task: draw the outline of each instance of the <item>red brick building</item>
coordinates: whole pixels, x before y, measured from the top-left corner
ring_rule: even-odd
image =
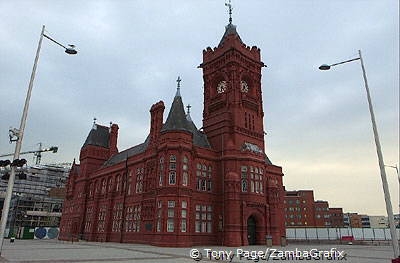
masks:
[[[330,215],[331,227],[344,227],[344,220],[343,209],[341,208],[329,208]]]
[[[314,196],[312,190],[301,190],[299,191],[286,191],[285,198],[285,211],[286,225],[289,227],[296,227],[315,226],[314,201]]]
[[[265,244],[265,235],[272,235],[274,245],[278,244],[281,236],[285,236],[282,173],[281,167],[272,164],[265,153],[261,80],[261,70],[264,65],[260,59],[260,48],[245,46],[233,24],[229,23],[217,48],[203,50],[203,62],[199,67],[203,69],[204,93],[203,129],[198,129],[191,119],[189,112],[185,113],[179,86],[166,120],[163,119],[165,106],[161,100],[150,108],[150,131],[145,141],[121,152],[117,150],[118,127],[115,123],[108,128],[95,123],[80,151],[80,164],[74,164],[69,177],[61,224],[60,240],[77,236],[93,241],[132,242],[166,246],[216,245],[237,246],[252,244]]]
[[[329,227],[331,226],[330,217],[329,205],[327,201],[324,201],[318,200],[314,202],[315,224],[316,227]]]
[[[329,208],[329,203],[326,201],[314,200],[313,190],[301,190],[297,191],[286,191],[284,205],[285,203],[285,225],[288,227],[343,227],[344,221],[342,208]]]

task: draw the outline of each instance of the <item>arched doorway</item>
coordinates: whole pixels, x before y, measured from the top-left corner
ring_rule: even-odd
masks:
[[[250,216],[247,221],[247,230],[248,244],[251,245],[255,245],[256,243],[256,221],[254,217],[252,216]]]

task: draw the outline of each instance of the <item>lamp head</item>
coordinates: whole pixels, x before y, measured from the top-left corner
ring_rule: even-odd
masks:
[[[322,64],[319,68],[321,70],[328,70],[332,67],[331,66],[326,64]]]
[[[73,45],[69,44],[67,48],[65,49],[65,53],[72,55],[78,54],[77,53],[77,51],[75,49],[75,45]]]

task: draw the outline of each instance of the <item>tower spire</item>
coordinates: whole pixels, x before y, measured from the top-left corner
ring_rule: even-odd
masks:
[[[232,24],[232,12],[233,8],[232,7],[231,0],[229,0],[229,3],[225,3],[225,6],[227,6],[229,10],[229,24]]]

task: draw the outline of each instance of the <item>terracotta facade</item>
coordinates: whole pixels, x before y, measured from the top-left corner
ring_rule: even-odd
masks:
[[[261,61],[259,48],[245,46],[233,25],[229,23],[218,47],[212,49],[209,47],[203,51],[203,63],[199,66],[203,69],[204,95],[203,128],[199,130],[191,119],[189,111],[185,113],[179,86],[165,123],[163,117],[165,106],[161,100],[150,108],[150,131],[145,142],[121,152],[117,150],[118,127],[115,123],[110,127],[94,124],[80,152],[80,164],[74,164],[69,177],[61,224],[60,239],[81,238],[93,241],[103,241],[145,243],[160,246],[218,245],[235,246],[254,244],[265,244],[265,236],[271,236],[276,246],[285,235],[283,174],[281,167],[272,164],[265,153],[261,80],[261,70],[264,65]]]

